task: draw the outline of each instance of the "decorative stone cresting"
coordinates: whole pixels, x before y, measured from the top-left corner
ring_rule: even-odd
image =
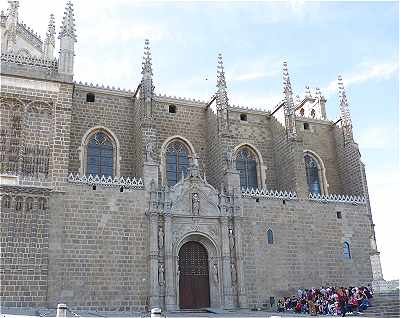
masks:
[[[129,177],[118,177],[112,178],[111,176],[107,177],[103,175],[102,176],[94,175],[96,176],[90,175],[86,176],[86,175],[81,176],[78,174],[75,175],[71,173],[68,177],[68,181],[72,183],[92,185],[114,186],[119,187],[138,189],[143,190],[144,186],[143,180],[141,178]]]
[[[366,201],[364,196],[358,196],[334,194],[323,195],[316,193],[309,193],[309,198],[310,200],[326,202],[334,202],[349,203],[362,204],[366,204]]]
[[[53,60],[45,59],[33,56],[26,56],[9,53],[2,53],[1,56],[1,63],[12,63],[22,65],[27,65],[35,67],[39,67],[47,69],[51,71],[57,71],[58,67],[58,63],[55,59]]]
[[[293,200],[297,199],[297,195],[296,192],[286,191],[269,190],[265,188],[259,189],[253,189],[245,188],[247,189],[242,189],[242,196],[247,197],[257,197],[271,199],[280,199]]]

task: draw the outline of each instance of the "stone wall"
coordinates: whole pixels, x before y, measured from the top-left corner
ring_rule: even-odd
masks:
[[[54,306],[59,302],[67,303],[70,307],[78,309],[107,310],[143,310],[147,303],[149,294],[148,233],[148,223],[145,213],[147,197],[142,190],[126,190],[121,193],[119,188],[97,185],[96,191],[86,185],[68,185],[64,194],[57,194],[51,198],[52,212],[50,218],[49,255],[49,305]]]
[[[303,118],[297,121],[297,130],[298,136],[302,139],[304,150],[310,150],[317,154],[321,159],[326,170],[326,178],[328,185],[328,193],[335,193],[339,194],[346,193],[343,189],[341,177],[338,173],[338,164],[335,139],[335,127],[332,127],[330,122]],[[304,123],[308,123],[308,129],[304,129]]]
[[[158,142],[155,148],[156,160],[160,160],[161,147],[167,139],[173,136],[180,136],[188,140],[193,147],[195,152],[200,158],[198,159],[201,174],[203,174],[205,166],[207,154],[206,151],[206,136],[207,132],[205,104],[200,102],[193,102],[168,99],[158,98],[154,100],[153,111],[153,119],[154,127],[157,133]],[[169,105],[173,105],[177,108],[175,113],[169,113]]]
[[[369,228],[368,214],[365,205],[359,205],[312,202],[307,200],[266,200],[261,198],[258,203],[254,198],[242,198],[244,215],[243,226],[245,230],[243,234],[244,252],[244,273],[250,306],[260,306],[268,301],[270,297],[288,296],[296,292],[299,287],[305,288],[318,287],[324,285],[352,285],[367,284],[372,281],[372,273],[370,261]],[[351,250],[352,259],[343,259],[343,241],[349,242]],[[266,231],[272,229],[274,236],[274,244],[267,244]],[[337,218],[337,211],[342,213],[342,219]]]
[[[45,189],[9,187],[0,186],[1,209],[0,218],[0,249],[1,253],[0,272],[0,305],[8,307],[41,307],[46,305],[47,295],[48,269],[48,250],[49,216],[48,197],[49,191]]]
[[[134,133],[134,103],[127,93],[108,92],[104,91],[100,92],[89,88],[81,87],[76,87],[74,93],[71,128],[71,144],[70,153],[69,172],[78,173],[81,165],[80,158],[82,139],[87,131],[95,127],[100,126],[104,127],[115,135],[119,142],[120,148],[120,176],[133,176],[135,150]],[[89,91],[95,94],[95,102],[86,102],[86,95]]]
[[[343,193],[355,195],[364,195],[364,186],[361,163],[361,156],[359,151],[358,146],[355,142],[345,144],[343,134],[341,128],[336,128],[334,134],[336,143],[337,161],[338,171],[342,179],[343,187]]]

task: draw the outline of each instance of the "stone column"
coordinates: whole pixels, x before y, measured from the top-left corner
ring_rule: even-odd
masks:
[[[158,266],[159,268],[158,259],[158,215],[157,211],[151,211],[150,214],[150,256],[149,254],[150,260],[150,308],[159,307],[160,303],[159,299],[160,295],[160,289],[158,275]]]
[[[248,308],[248,304],[247,295],[245,288],[244,274],[243,257],[243,252],[241,234],[241,217],[237,215],[234,219],[234,224],[235,246],[235,251],[236,257],[235,257],[237,276],[237,290],[238,294],[239,308]]]
[[[164,214],[165,220],[165,239],[164,243],[165,257],[165,277],[166,291],[165,300],[166,310],[169,311],[176,310],[176,289],[174,285],[174,277],[175,267],[174,269],[175,263],[173,258],[172,243],[172,217],[170,212]]]
[[[229,242],[229,237],[228,220],[227,216],[221,216],[221,230],[222,252],[222,267],[223,271],[222,275],[223,283],[223,290],[224,308],[229,309],[233,308],[232,286],[231,269],[230,255]]]

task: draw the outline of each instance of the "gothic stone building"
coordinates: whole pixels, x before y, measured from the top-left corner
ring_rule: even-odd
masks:
[[[56,24],[52,15],[44,41],[18,19],[18,1],[10,1],[7,13],[1,13],[0,187],[1,207],[1,305],[9,307],[51,307],[61,302],[73,308],[104,310],[141,310],[148,306],[160,306],[168,310],[209,307],[222,308],[250,308],[272,302],[274,298],[290,294],[299,288],[326,285],[355,285],[372,283],[373,275],[380,275],[379,255],[376,248],[365,173],[358,146],[354,140],[346,92],[339,77],[340,120],[335,122],[326,118],[325,99],[318,89],[314,95],[308,90],[303,98],[293,96],[286,62],[283,69],[283,100],[271,111],[254,110],[230,105],[227,92],[222,57],[218,56],[217,87],[215,94],[207,102],[159,95],[154,93],[151,55],[148,40],[145,44],[141,83],[133,91],[73,82],[75,31],[73,5],[68,1],[58,37],[60,49],[58,57],[54,59]]]

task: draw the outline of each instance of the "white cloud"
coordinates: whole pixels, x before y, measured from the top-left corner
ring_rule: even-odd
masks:
[[[345,87],[352,86],[350,85],[362,83],[374,79],[378,80],[390,78],[398,69],[398,62],[393,61],[391,62],[375,63],[369,62],[365,62],[358,65],[355,70],[349,73],[342,74],[343,80]],[[328,84],[323,91],[328,95],[335,93],[337,90],[337,78]]]
[[[393,139],[388,137],[393,134],[394,128],[386,126],[373,126],[371,127],[362,127],[357,141],[362,148],[367,149],[378,149],[389,148],[393,147]]]

